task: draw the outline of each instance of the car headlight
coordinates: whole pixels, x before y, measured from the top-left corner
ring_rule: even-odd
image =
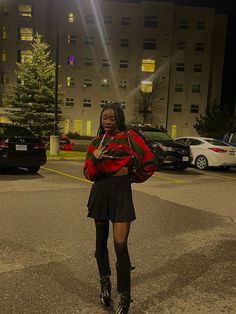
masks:
[[[162,144],[158,146],[164,151],[174,151],[176,150],[172,147],[168,147]]]

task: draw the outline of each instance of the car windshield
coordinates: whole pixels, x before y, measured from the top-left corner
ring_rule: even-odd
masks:
[[[222,146],[229,146],[229,145],[221,141],[214,139],[205,139],[206,141],[207,142],[213,145]]]
[[[5,136],[30,136],[30,137],[34,136],[30,131],[25,128],[12,125],[8,126],[1,126],[0,129],[0,135]]]
[[[169,141],[173,139],[167,134],[167,133],[159,131],[152,130],[148,131],[150,130],[143,130],[144,135],[147,140],[162,140]]]

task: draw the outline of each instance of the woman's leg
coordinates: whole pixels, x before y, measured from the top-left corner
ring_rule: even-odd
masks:
[[[117,290],[120,295],[120,300],[117,309],[115,313],[118,314],[124,314],[128,313],[129,308],[131,300],[131,266],[127,243],[130,229],[130,222],[118,222],[113,224],[113,228],[114,244],[117,260],[116,266],[117,274]]]
[[[96,232],[96,247],[95,256],[100,276],[101,291],[100,298],[101,303],[106,306],[109,306],[111,302],[111,284],[109,276],[111,275],[107,245],[107,242],[109,234],[109,221],[99,221],[95,220]]]

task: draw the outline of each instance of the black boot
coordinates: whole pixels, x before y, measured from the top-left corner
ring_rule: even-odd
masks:
[[[100,300],[102,304],[102,305],[106,306],[110,306],[111,302],[111,284],[109,276],[106,276],[100,279],[101,289]]]
[[[111,273],[109,261],[108,250],[106,250],[105,253],[101,254],[101,253],[96,251],[95,253],[95,257],[97,261],[98,268],[100,276],[101,291],[100,298],[101,303],[105,306],[109,306],[111,303],[111,284],[109,276],[111,275]]]
[[[130,290],[131,283],[130,285],[131,277],[131,265],[123,266],[116,264],[117,276],[117,290],[120,296],[120,298],[117,309],[115,313],[116,314],[126,314],[128,313],[131,301],[131,294]]]

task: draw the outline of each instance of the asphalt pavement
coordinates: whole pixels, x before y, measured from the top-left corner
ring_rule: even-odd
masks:
[[[0,314],[91,314],[114,313],[113,307],[105,310],[98,304],[99,289],[98,276],[94,256],[94,225],[92,220],[87,218],[86,202],[91,184],[81,180],[81,169],[71,163],[65,168],[52,163],[41,169],[38,175],[29,175],[22,171],[15,173],[0,173],[0,195],[1,199],[0,212]],[[236,287],[235,277],[236,255],[236,238],[235,223],[226,217],[212,212],[163,199],[148,192],[148,185],[144,183],[142,191],[135,188],[133,192],[137,219],[132,225],[129,241],[130,252],[132,263],[136,268],[132,273],[132,293],[134,301],[131,306],[130,314],[159,313],[170,314],[174,313],[201,314],[236,313]],[[109,243],[111,259],[114,306],[116,305],[117,297],[115,283],[115,259],[111,232]],[[151,189],[156,183],[153,177],[149,183]],[[170,183],[169,190],[173,189]]]

